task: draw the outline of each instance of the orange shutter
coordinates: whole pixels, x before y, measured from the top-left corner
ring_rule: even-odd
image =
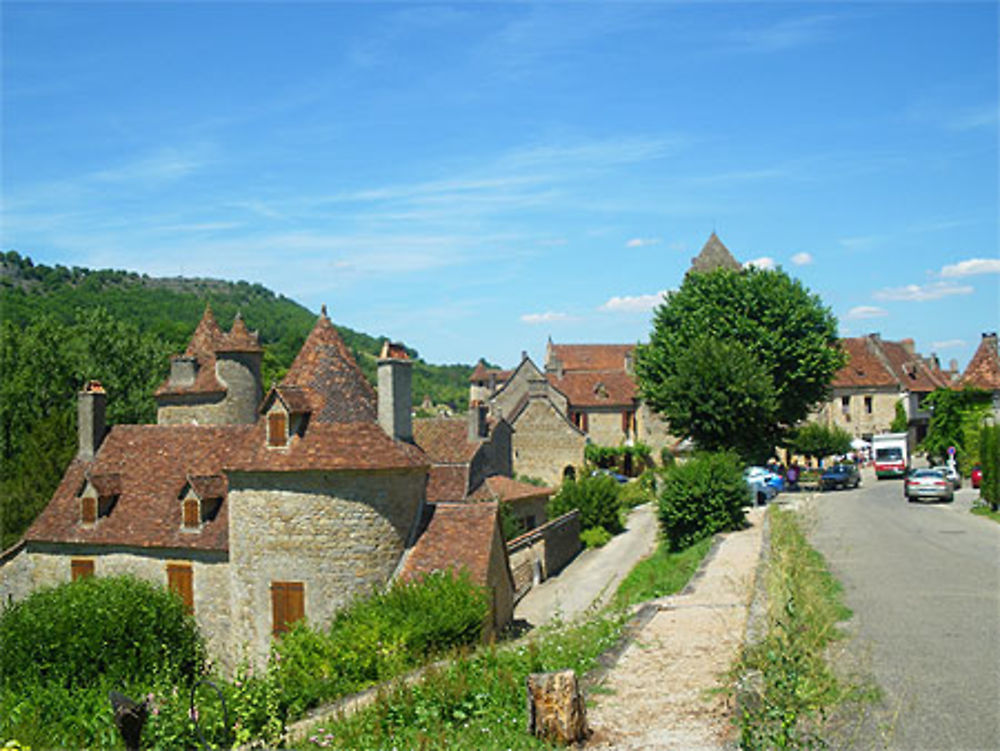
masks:
[[[285,446],[287,443],[287,438],[286,415],[278,409],[268,414],[268,442],[270,446]]]
[[[167,564],[167,570],[168,588],[179,595],[188,613],[193,614],[194,610],[193,591],[193,572],[190,564]]]
[[[288,630],[290,625],[304,617],[304,586],[302,582],[272,582],[271,586],[272,602],[272,634],[276,636]]]
[[[84,523],[91,524],[96,522],[97,514],[97,498],[85,497],[81,499],[81,521]]]
[[[71,580],[76,580],[82,578],[94,576],[94,561],[89,559],[71,559]]]
[[[200,506],[199,501],[195,498],[188,498],[183,503],[183,527],[196,528],[200,525]]]

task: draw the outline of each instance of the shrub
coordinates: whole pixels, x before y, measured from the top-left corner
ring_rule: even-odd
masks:
[[[581,529],[601,527],[611,534],[616,534],[623,530],[619,513],[620,505],[618,491],[618,484],[612,477],[605,475],[598,475],[574,479],[566,479],[547,507],[548,518],[553,519],[575,509],[579,509],[581,516]]]
[[[665,468],[674,466],[676,463],[676,459],[669,447],[665,446],[660,449],[660,458],[661,466]]]
[[[993,512],[997,511],[1000,504],[1000,426],[991,425],[981,427],[980,434],[979,452],[982,470],[982,478],[980,488],[980,493],[984,502],[989,503]]]
[[[654,500],[655,484],[651,470],[646,470],[638,480],[619,485],[619,504],[625,509],[629,509],[650,501]]]
[[[157,673],[171,680],[189,679],[201,671],[204,661],[203,646],[193,618],[187,614],[180,599],[163,587],[129,576],[119,577],[89,577],[37,592],[8,608],[0,616],[0,686],[18,691],[29,685],[55,684],[70,689],[114,684],[129,685],[137,679]]]
[[[602,547],[612,539],[612,535],[602,527],[595,527],[584,530],[580,535],[581,541],[586,548],[598,548]]]
[[[717,532],[740,529],[744,522],[743,504],[747,501],[749,489],[742,475],[741,463],[736,455],[729,453],[712,453],[698,455],[690,461],[673,469],[666,477],[659,501],[659,521],[672,551],[679,551]]]

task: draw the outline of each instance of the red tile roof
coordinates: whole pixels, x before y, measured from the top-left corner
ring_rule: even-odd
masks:
[[[969,363],[959,382],[959,386],[968,386],[988,390],[1000,390],[1000,354],[998,354],[998,345],[997,334],[983,334],[980,344]]]
[[[567,397],[571,407],[632,407],[638,397],[638,391],[634,379],[624,371],[566,372],[561,379],[554,373],[548,373],[547,377],[550,383]]]
[[[497,503],[459,504],[438,503],[426,505],[423,531],[407,556],[400,574],[401,578],[408,579],[436,571],[444,571],[464,568],[468,570],[472,581],[480,585],[487,585],[490,556],[493,546],[494,536],[500,534]]]
[[[480,446],[480,442],[470,442],[468,438],[469,428],[467,418],[445,418],[421,418],[413,420],[413,428],[414,442],[437,464],[469,463]]]
[[[155,397],[175,395],[183,395],[224,396],[227,388],[216,377],[216,352],[225,350],[231,336],[221,331],[208,304],[203,315],[193,334],[183,356],[196,358],[197,364],[196,374],[193,383],[186,385],[171,384],[169,377],[154,393]],[[261,351],[254,338],[255,349],[244,349],[250,346],[249,337],[254,336],[248,333],[238,315],[234,325],[235,338],[232,340],[231,351]]]
[[[480,359],[469,378],[470,381],[488,381],[491,376],[495,376],[496,381],[500,383],[509,379],[513,372],[512,370],[507,370],[491,368],[487,368],[483,359]]]
[[[321,315],[280,385],[284,387],[295,387],[309,391],[312,408],[311,421],[348,423],[375,422],[377,418],[376,394],[362,372],[334,326],[325,315]]]
[[[259,353],[263,351],[259,343],[259,338],[257,333],[248,330],[240,314],[237,314],[230,332],[224,335],[216,347],[216,352],[236,352]]]
[[[465,500],[468,487],[469,464],[464,464],[458,465],[435,465],[430,468],[426,493],[427,502],[459,502]]]
[[[565,344],[561,345],[551,344],[551,354],[558,359],[562,368],[566,372],[579,371],[620,371],[624,373],[626,356],[634,350],[635,345],[625,344]]]
[[[941,387],[947,387],[947,381],[929,367],[923,358],[912,350],[912,339],[899,342],[884,340],[875,334],[862,337],[841,339],[841,347],[848,356],[848,363],[836,373],[832,382],[833,387],[849,388],[854,387],[895,387],[914,392],[928,392]]]
[[[516,501],[534,498],[548,498],[555,492],[554,488],[538,486],[518,481],[512,478],[500,475],[495,475],[485,479],[468,497],[471,500],[480,501],[485,500],[508,501]]]
[[[313,408],[309,389],[280,385],[272,388],[263,401],[263,409],[269,408],[272,395],[280,399],[290,414],[303,414],[310,413]]]
[[[939,379],[926,364],[923,358],[913,350],[913,340],[894,341],[880,340],[881,347],[895,376],[907,391],[925,393],[947,385]]]

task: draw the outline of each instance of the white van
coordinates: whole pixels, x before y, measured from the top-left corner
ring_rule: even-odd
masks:
[[[908,447],[908,433],[887,433],[873,436],[872,445],[875,472],[878,479],[889,477],[905,477],[909,470],[910,464],[910,457]]]

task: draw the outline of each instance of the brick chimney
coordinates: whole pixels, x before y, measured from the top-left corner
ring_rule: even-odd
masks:
[[[106,433],[106,393],[100,382],[92,380],[87,383],[78,395],[78,458],[85,460],[92,460],[95,456]]]
[[[411,391],[412,365],[403,345],[386,341],[383,346],[377,365],[378,377],[378,421],[383,430],[395,440],[413,442],[412,419],[412,395]]]
[[[488,408],[485,404],[479,403],[471,404],[468,414],[468,439],[470,443],[478,442],[487,437],[488,437],[488,425],[487,420]]]

